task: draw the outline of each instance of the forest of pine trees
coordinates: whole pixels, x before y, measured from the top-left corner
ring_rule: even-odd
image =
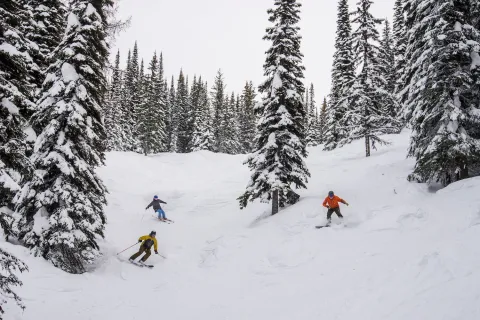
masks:
[[[378,19],[371,14],[372,0],[358,0],[355,10],[349,11],[348,0],[338,0],[337,34],[332,75],[332,85],[326,112],[326,131],[322,133],[325,150],[331,150],[357,139],[364,139],[366,156],[370,156],[375,143],[383,144],[388,142],[381,138],[382,134],[399,133],[405,126],[412,129],[411,142],[408,155],[416,159],[415,169],[408,179],[417,182],[440,183],[445,186],[454,181],[480,174],[480,17],[480,1],[395,0],[393,31],[388,20]]]
[[[224,74],[219,70],[211,86],[198,75],[189,80],[181,69],[177,77],[167,81],[164,72],[163,55],[154,53],[146,68],[142,60],[139,64],[139,48],[136,43],[133,49],[128,53],[125,70],[120,69],[121,59],[119,51],[116,56],[106,97],[105,124],[107,135],[107,151],[131,151],[146,154],[165,152],[185,153],[203,150],[231,154],[246,154],[253,151],[256,132],[257,117],[254,110],[257,103],[257,93],[252,81],[247,81],[241,93],[228,92]],[[323,142],[324,123],[315,100],[314,87],[312,83],[307,93],[305,106],[307,115],[305,126],[308,146],[315,146]]]
[[[200,75],[189,79],[181,69],[177,78],[172,77],[169,82],[165,77],[163,55],[154,53],[147,67],[142,68],[143,62],[138,63],[139,49],[136,43],[132,51],[128,53],[125,71],[120,68],[120,53],[117,53],[107,96],[108,103],[105,112],[105,120],[108,139],[107,147],[108,151],[130,151],[147,154],[166,152],[186,153],[196,151],[205,150],[230,154],[248,153],[252,152],[252,142],[254,138],[256,118],[254,112],[256,101],[256,92],[252,82],[247,82],[241,94],[228,93],[223,72],[219,71],[211,86]]]

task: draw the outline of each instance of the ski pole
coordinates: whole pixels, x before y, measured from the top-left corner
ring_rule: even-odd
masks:
[[[160,256],[165,259],[167,258],[163,256],[164,255],[158,254]]]
[[[136,243],[129,247],[118,253],[117,254],[118,256],[121,252],[122,253],[127,250],[133,247],[139,243],[137,241]]]

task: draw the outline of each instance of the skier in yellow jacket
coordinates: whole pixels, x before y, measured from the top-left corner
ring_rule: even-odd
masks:
[[[138,252],[131,256],[129,259],[130,262],[134,262],[134,260],[144,253],[146,254],[140,259],[142,260],[138,261],[142,264],[148,259],[151,254],[151,248],[153,245],[155,253],[156,254],[158,254],[158,246],[156,237],[156,233],[157,232],[153,231],[148,235],[146,235],[139,238],[138,243],[143,242],[140,247]]]

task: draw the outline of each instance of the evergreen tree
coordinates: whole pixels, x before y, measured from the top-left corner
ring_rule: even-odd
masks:
[[[319,114],[318,118],[320,137],[319,144],[325,142],[325,135],[327,128],[326,129],[327,121],[327,110],[328,106],[326,97],[324,99],[321,108],[320,114]]]
[[[384,112],[392,117],[396,117],[399,110],[398,104],[396,100],[392,94],[395,90],[396,78],[394,66],[395,62],[393,46],[391,35],[390,25],[387,19],[385,23],[383,31],[383,35],[380,44],[379,56],[378,56],[380,67],[380,71],[382,75],[385,80],[385,83],[380,83],[381,88],[385,91],[384,96],[388,97],[388,100],[383,101]]]
[[[181,69],[177,84],[176,103],[176,113],[175,118],[178,119],[177,128],[177,148],[176,152],[183,153],[187,153],[189,150],[190,139],[189,132],[189,125],[190,113],[191,109],[190,105],[187,80],[184,75]]]
[[[120,67],[120,52],[117,52],[114,69],[113,68],[112,80],[110,85],[106,103],[106,107],[104,111],[105,115],[105,126],[107,134],[107,151],[123,151],[123,144],[125,139],[124,132],[123,120],[126,115],[123,113],[122,106],[122,79]]]
[[[176,152],[177,148],[177,125],[178,121],[177,117],[176,94],[174,77],[172,76],[168,99],[168,112],[167,117],[168,121],[167,126],[167,139],[168,143],[167,146],[170,152]]]
[[[238,124],[236,120],[237,118],[235,112],[235,95],[233,92],[230,99],[226,95],[224,99],[223,112],[223,118],[220,125],[221,139],[220,152],[230,154],[237,154],[240,150],[240,146],[238,140]]]
[[[12,200],[16,192],[20,189],[21,177],[28,178],[30,173],[30,163],[25,155],[26,144],[22,126],[25,120],[22,115],[22,111],[32,109],[33,105],[30,93],[30,85],[27,81],[29,61],[31,57],[16,48],[25,46],[25,40],[20,29],[20,22],[18,13],[21,9],[20,4],[15,0],[2,0],[0,4],[0,221],[6,236],[12,233],[9,214],[13,208]],[[0,292],[2,296],[14,299],[19,306],[23,307],[21,300],[12,290],[11,286],[22,286],[21,282],[13,272],[27,270],[26,265],[4,250],[0,249]],[[0,299],[0,306],[6,303],[6,299]]]
[[[66,11],[65,4],[60,0],[23,0],[25,6],[24,8],[28,15],[23,23],[26,38],[31,41],[36,49],[34,58],[40,70],[45,71],[48,67],[50,63],[49,56],[59,44],[62,39],[62,35],[65,27],[65,21]],[[38,80],[40,86],[44,78],[39,76]]]
[[[215,141],[214,152],[222,152],[221,147],[223,143],[222,128],[222,123],[224,116],[224,107],[225,103],[224,99],[225,95],[225,87],[223,75],[220,70],[219,70],[215,79],[211,94],[211,98],[213,110],[213,122],[212,124],[214,132],[213,131]]]
[[[241,96],[240,111],[240,132],[239,132],[241,147],[240,147],[243,153],[249,153],[253,151],[254,145],[254,141],[256,133],[256,119],[254,110],[256,102],[255,100],[256,96],[255,90],[251,81],[246,83]]]
[[[400,91],[403,87],[401,81],[402,76],[404,72],[405,64],[405,58],[406,48],[407,38],[406,40],[407,32],[405,23],[404,10],[404,4],[405,0],[395,0],[394,14],[393,29],[394,59],[395,81],[395,93],[397,97]]]
[[[203,150],[214,151],[214,142],[213,129],[211,125],[211,121],[210,108],[208,96],[208,88],[207,84],[202,84],[201,76],[198,82],[196,90],[198,90],[198,101],[194,108],[196,114],[195,116],[194,129],[192,137],[192,151],[198,151]]]
[[[163,55],[164,54],[160,53],[158,67],[158,76],[154,85],[154,89],[156,93],[155,97],[157,106],[156,117],[157,124],[159,132],[159,136],[158,139],[160,139],[159,143],[160,143],[158,152],[164,152],[168,150],[167,143],[168,140],[167,135],[167,122],[168,112],[167,108],[168,92],[167,86],[165,78],[163,60]]]
[[[307,91],[308,95],[307,119],[306,123],[307,125],[306,138],[307,146],[314,146],[318,145],[318,136],[319,136],[317,120],[316,115],[316,105],[314,87],[312,83],[309,91]]]
[[[21,9],[18,1],[8,1],[0,3],[0,122],[0,208],[12,208],[12,202],[14,195],[20,188],[20,180],[22,176],[28,176],[31,170],[31,165],[26,156],[26,138],[22,129],[25,122],[24,116],[34,109],[28,74],[29,62],[31,58],[28,54],[16,49],[26,47],[24,36],[19,28],[21,23],[18,13]]]
[[[310,175],[303,158],[307,156],[303,122],[306,116],[303,98],[305,91],[302,81],[304,68],[301,64],[303,56],[300,51],[301,38],[298,25],[301,4],[294,0],[275,0],[275,9],[269,9],[269,21],[274,25],[266,30],[265,40],[271,41],[271,46],[268,51],[264,69],[267,79],[258,89],[264,95],[262,102],[256,109],[261,118],[258,123],[258,133],[255,151],[249,158],[247,162],[252,172],[252,176],[246,191],[239,199],[241,208],[245,207],[248,202],[260,198],[264,201],[272,201],[272,214],[276,214],[279,207],[297,202],[299,197],[291,188],[293,183],[298,188],[306,188],[307,179]]]
[[[380,134],[391,133],[398,130],[398,123],[390,116],[386,112],[387,106],[394,102],[393,92],[386,92],[383,88],[387,86],[387,81],[384,76],[379,58],[379,34],[376,28],[382,21],[374,18],[370,12],[373,1],[369,0],[360,0],[357,4],[357,10],[355,13],[353,22],[359,26],[353,34],[354,40],[354,47],[356,54],[356,61],[360,67],[358,75],[355,82],[348,95],[352,104],[352,108],[348,111],[344,117],[344,122],[348,127],[348,135],[338,144],[342,146],[356,139],[365,139],[365,144],[366,156],[369,157],[371,153],[371,143],[387,144],[384,140],[379,137]]]
[[[139,57],[138,50],[138,45],[135,41],[134,49],[127,68],[125,79],[125,88],[127,96],[125,101],[127,113],[127,121],[129,125],[128,131],[131,131],[126,150],[129,151],[140,151],[138,138],[139,134],[137,130],[138,128],[138,120],[139,112],[138,108],[140,104],[140,94],[141,86],[139,83],[140,69],[138,58]]]
[[[139,132],[141,132],[141,146],[145,155],[152,153],[158,153],[165,150],[164,142],[165,140],[164,136],[165,132],[163,124],[164,117],[162,103],[162,93],[163,83],[161,83],[157,73],[159,70],[157,54],[155,52],[148,68],[149,72],[148,76],[144,77],[141,76],[143,87],[141,96],[142,98],[141,109],[139,113]],[[142,70],[143,68],[143,60],[142,62]]]
[[[338,6],[337,28],[335,44],[335,50],[332,74],[332,84],[329,107],[327,110],[327,120],[325,136],[324,135],[325,150],[332,150],[336,148],[339,141],[346,137],[348,124],[342,123],[342,119],[350,107],[351,103],[348,93],[355,79],[355,71],[352,42],[352,31],[349,14],[348,0],[340,0]]]
[[[411,1],[408,7],[409,35],[408,62],[406,71],[411,82],[406,82],[405,104],[411,110],[411,124],[413,131],[408,155],[416,158],[415,169],[408,179],[423,182],[440,182],[444,185],[480,173],[480,58],[478,4],[471,1],[463,1],[429,0],[422,3]],[[413,37],[423,35],[414,43]]]
[[[47,79],[44,83],[37,109],[31,120],[34,129],[40,133],[35,146],[35,152],[32,157],[36,170],[34,178],[26,183],[19,196],[19,204],[17,209],[21,216],[14,226],[18,229],[19,240],[36,254],[40,255],[65,271],[72,273],[85,273],[85,264],[91,264],[100,253],[96,238],[103,235],[106,220],[103,210],[106,189],[94,169],[104,163],[104,143],[105,135],[101,117],[102,98],[106,89],[106,83],[103,72],[107,62],[108,50],[106,39],[107,35],[106,28],[107,24],[106,9],[112,5],[111,0],[71,0],[68,18],[69,23],[62,41],[53,54],[53,61],[48,70]]]

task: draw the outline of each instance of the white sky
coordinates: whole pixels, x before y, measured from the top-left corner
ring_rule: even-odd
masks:
[[[252,80],[256,86],[264,80],[263,73],[264,54],[270,44],[262,39],[265,34],[265,28],[269,26],[267,9],[273,7],[274,0],[120,0],[119,17],[124,18],[132,16],[131,27],[120,35],[112,49],[112,53],[120,49],[123,65],[128,51],[138,41],[140,55],[147,63],[151,58],[154,51],[163,52],[166,76],[170,79],[173,74],[176,78],[181,67],[190,78],[195,74],[200,75],[211,84],[218,69],[222,69],[226,80],[227,90],[240,93],[246,80]],[[302,51],[304,55],[305,77],[305,84],[314,83],[317,103],[330,91],[330,76],[336,28],[337,8],[337,0],[299,0],[303,4],[301,17]],[[387,17],[392,20],[394,0],[377,0],[372,7],[373,14],[379,18]],[[351,12],[357,0],[350,0]]]

